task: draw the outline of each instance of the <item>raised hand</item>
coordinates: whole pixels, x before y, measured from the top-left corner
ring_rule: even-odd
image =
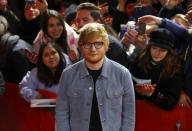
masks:
[[[180,96],[179,103],[178,101],[179,106],[188,108],[192,108],[192,102],[189,96],[182,91]]]
[[[138,22],[141,21],[142,21],[147,24],[150,25],[154,25],[154,24],[158,25],[161,24],[162,18],[151,15],[146,15],[144,16],[143,16],[139,18],[138,17]]]
[[[149,96],[150,96],[154,93],[156,85],[157,84],[152,85],[142,84],[136,84],[135,87],[136,92],[142,95]]]
[[[187,20],[191,23],[192,23],[192,10],[191,10],[187,12],[185,16]]]
[[[31,63],[36,64],[37,62],[37,60],[38,56],[34,53],[30,52],[26,47],[24,50],[28,59]]]
[[[42,15],[47,9],[48,7],[48,4],[46,0],[35,0],[36,6],[40,11]]]
[[[168,0],[166,4],[166,8],[171,9],[178,5],[179,4],[185,0]]]
[[[101,16],[102,15],[108,12],[109,6],[107,4],[109,3],[106,2],[102,4],[101,5],[98,1],[97,6],[99,8],[100,12]]]
[[[124,11],[126,2],[128,0],[118,0],[118,2],[117,9],[121,11]]]
[[[78,59],[78,58],[74,50],[70,50],[68,55],[70,59],[73,63],[77,61]]]

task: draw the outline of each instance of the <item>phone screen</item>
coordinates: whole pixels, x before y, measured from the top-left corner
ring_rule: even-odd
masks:
[[[34,3],[34,0],[25,0],[25,2]]]
[[[140,21],[136,24],[136,29],[139,35],[144,35],[146,32],[146,24],[144,22]]]

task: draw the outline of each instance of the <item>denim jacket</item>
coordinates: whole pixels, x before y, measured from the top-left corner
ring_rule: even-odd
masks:
[[[134,131],[135,123],[135,98],[132,80],[128,69],[113,61],[112,61],[105,57],[104,62],[101,73],[96,82],[95,86],[92,78],[89,74],[86,67],[84,59],[75,64],[66,68],[63,72],[60,80],[59,87],[56,104],[56,121],[57,131],[89,131],[89,126],[93,93],[95,87],[97,98],[99,112],[103,131]]]

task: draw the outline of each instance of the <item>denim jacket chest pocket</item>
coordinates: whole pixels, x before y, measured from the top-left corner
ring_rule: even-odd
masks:
[[[109,103],[112,105],[110,106],[114,108],[117,107],[122,106],[122,99],[123,93],[123,89],[111,89],[109,88],[106,93],[107,93],[107,97],[109,101]]]
[[[69,103],[71,108],[80,108],[80,107],[83,103],[83,90],[76,88],[72,88],[68,90],[67,93],[69,99]]]

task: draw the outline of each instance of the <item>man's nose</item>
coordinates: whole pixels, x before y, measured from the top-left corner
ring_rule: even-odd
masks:
[[[91,44],[91,48],[90,49],[92,50],[96,50],[96,48],[94,44]]]
[[[77,21],[77,25],[78,29],[79,29],[84,26],[84,22],[83,21],[79,21],[78,23]]]

